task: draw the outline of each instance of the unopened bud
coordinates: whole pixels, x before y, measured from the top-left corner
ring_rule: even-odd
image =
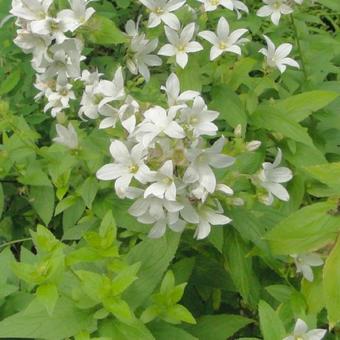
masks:
[[[261,145],[262,144],[261,141],[255,140],[252,141],[247,143],[246,146],[247,151],[256,151]]]
[[[245,203],[243,199],[241,198],[235,198],[232,200],[232,204],[235,206],[243,206]]]

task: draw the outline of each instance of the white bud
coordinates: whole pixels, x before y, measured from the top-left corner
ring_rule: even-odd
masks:
[[[235,127],[234,132],[235,137],[242,137],[242,128],[241,124],[239,124]]]
[[[243,206],[245,203],[243,199],[241,198],[235,198],[232,200],[232,204],[235,206]]]
[[[247,151],[256,151],[261,145],[262,144],[261,141],[255,140],[252,141],[247,143],[246,146]]]

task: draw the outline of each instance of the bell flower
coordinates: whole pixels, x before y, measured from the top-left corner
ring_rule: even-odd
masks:
[[[308,281],[313,282],[314,278],[313,272],[311,267],[317,266],[321,266],[323,263],[323,261],[319,255],[315,253],[310,253],[306,254],[294,254],[290,256],[293,257],[295,265],[296,265],[296,272],[298,273],[302,273],[304,278]]]
[[[185,4],[186,0],[139,0],[142,4],[146,6],[151,12],[149,17],[148,26],[149,28],[155,27],[159,25],[163,22],[167,25],[173,29],[178,30],[180,26],[180,23],[177,17],[172,12],[180,8]]]
[[[78,147],[78,137],[76,132],[74,128],[71,123],[69,123],[67,128],[60,124],[56,124],[57,137],[53,138],[53,142],[64,145],[69,148],[72,149],[77,149]]]
[[[155,182],[146,188],[144,193],[144,197],[146,198],[152,195],[159,198],[163,199],[164,198],[170,201],[176,201],[176,186],[174,182],[174,170],[172,160],[167,160],[159,170],[155,172],[150,182]]]
[[[202,3],[205,11],[213,11],[217,9],[219,5],[227,9],[232,10],[234,9],[233,1],[231,0],[197,0]]]
[[[181,112],[181,119],[184,123],[187,129],[192,132],[194,137],[205,135],[214,136],[218,130],[217,126],[212,122],[219,116],[219,112],[210,110],[209,111],[202,97],[198,96],[194,100],[191,107],[184,108]]]
[[[265,5],[260,8],[257,12],[257,16],[262,17],[266,17],[270,16],[271,17],[271,21],[276,25],[278,25],[281,17],[281,15],[285,15],[289,14],[293,12],[293,9],[287,4],[286,0],[263,0],[263,1]]]
[[[227,155],[222,154],[222,151],[225,141],[224,137],[220,137],[209,149],[204,149],[194,148],[188,152],[188,157],[190,164],[186,170],[184,174],[183,181],[186,183],[192,183],[199,182],[209,193],[213,193],[216,188],[216,178],[214,173],[211,167],[216,168],[225,168],[231,166],[235,162],[234,158]]]
[[[209,42],[213,45],[210,51],[210,61],[215,59],[225,52],[231,52],[236,54],[241,55],[241,47],[238,45],[247,40],[240,38],[249,30],[245,29],[238,29],[230,33],[230,30],[228,22],[223,16],[218,21],[216,33],[209,31],[201,31],[198,35]]]
[[[327,331],[323,329],[318,329],[308,330],[308,327],[306,323],[302,320],[301,319],[297,319],[296,323],[294,328],[293,335],[288,336],[283,339],[284,340],[321,340],[325,335]]]
[[[193,37],[195,29],[195,23],[191,23],[185,26],[181,32],[178,32],[169,27],[165,26],[165,31],[167,38],[170,43],[165,45],[159,50],[158,54],[165,56],[176,56],[176,62],[180,67],[184,69],[188,62],[188,53],[191,53],[200,51],[203,49],[202,45],[195,41],[191,41]]]
[[[285,71],[288,65],[299,69],[299,64],[293,59],[288,57],[292,49],[292,45],[288,43],[281,44],[277,49],[272,41],[265,34],[264,36],[267,44],[267,48],[262,48],[259,52],[265,56],[266,64],[270,67],[274,68],[278,68],[281,73]]]
[[[49,8],[53,2],[53,0],[16,0],[12,0],[12,8],[10,11],[10,13],[19,18],[29,21],[37,21],[47,18]]]
[[[180,83],[178,78],[176,74],[175,73],[171,73],[166,82],[166,86],[161,86],[161,89],[164,90],[167,95],[168,101],[168,105],[171,106],[185,103],[192,100],[199,95],[199,92],[190,90],[185,91],[182,93],[180,93]]]
[[[279,166],[281,162],[282,158],[282,152],[279,148],[276,157],[273,163],[267,162],[262,163],[262,169],[257,175],[255,181],[258,181],[259,185],[266,189],[268,193],[267,205],[271,205],[273,201],[274,196],[281,200],[285,201],[289,201],[289,194],[285,187],[280,183],[284,183],[289,181],[293,178],[292,171],[288,168]]]
[[[124,198],[132,180],[134,178],[141,183],[146,183],[147,179],[151,172],[144,162],[146,154],[145,150],[141,144],[135,145],[130,151],[125,144],[120,141],[116,140],[111,143],[110,152],[113,158],[114,162],[103,166],[96,173],[97,178],[101,180],[115,180],[115,189],[117,194],[120,198]]]

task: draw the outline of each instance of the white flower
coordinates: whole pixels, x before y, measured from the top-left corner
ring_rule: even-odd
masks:
[[[176,139],[181,139],[185,137],[185,133],[182,127],[178,123],[174,121],[178,110],[182,106],[177,106],[171,107],[168,111],[158,105],[146,111],[144,115],[146,119],[137,127],[136,136],[137,140],[143,143],[144,147],[148,147],[151,142],[158,136],[161,134],[165,134],[169,137]]]
[[[86,0],[69,0],[71,8],[72,9],[66,9],[59,12],[58,17],[62,19],[66,24],[69,30],[73,32],[75,30],[82,25],[86,23],[95,12],[95,11],[92,7],[88,8],[86,8],[88,1]]]
[[[180,83],[176,73],[171,73],[166,82],[166,86],[161,86],[161,89],[165,91],[167,95],[168,101],[168,105],[171,106],[184,103],[192,100],[199,95],[199,92],[189,90],[184,92],[180,94]]]
[[[202,97],[198,96],[194,99],[192,107],[184,108],[181,112],[181,120],[185,123],[188,130],[193,132],[193,136],[196,137],[204,135],[214,136],[218,130],[217,126],[213,122],[220,114],[216,111],[208,110],[208,109]]]
[[[267,48],[262,48],[259,52],[266,57],[266,62],[269,67],[275,68],[275,67],[279,69],[282,74],[285,71],[288,65],[294,67],[299,68],[299,65],[294,59],[287,57],[290,53],[292,49],[292,45],[288,43],[281,44],[277,49],[272,41],[265,34],[264,37],[267,44]]]
[[[69,77],[74,79],[80,77],[80,61],[84,59],[81,55],[81,51],[83,46],[81,41],[78,39],[67,39],[61,44],[53,45],[50,49],[51,54],[50,59],[45,61],[45,64],[42,64],[42,67],[46,67],[45,74],[45,78],[52,78],[56,75],[58,83],[62,84],[66,84]]]
[[[234,8],[233,1],[231,0],[197,0],[202,3],[204,7],[204,10],[208,12],[209,11],[213,11],[217,9],[219,5],[230,10],[233,10]]]
[[[103,80],[98,80],[95,76],[94,80],[94,85],[87,85],[82,97],[81,102],[81,106],[79,112],[79,116],[82,116],[83,114],[89,118],[93,119],[97,118],[99,113],[105,116],[110,117],[115,117],[114,121],[110,120],[110,124],[104,123],[103,124],[108,126],[101,126],[101,128],[105,128],[110,126],[114,126],[116,121],[118,117],[116,109],[112,108],[109,104],[110,102],[120,100],[124,98],[125,94],[124,85],[124,81],[121,67],[119,67],[115,73],[113,81]]]
[[[136,125],[136,113],[138,113],[140,109],[139,103],[132,97],[128,95],[125,100],[124,104],[122,105],[118,111],[119,116],[123,127],[131,134],[134,130]]]
[[[178,19],[172,12],[180,8],[185,4],[186,0],[138,0],[143,4],[151,11],[149,18],[148,27],[155,27],[159,25],[163,21],[167,25],[172,28],[176,30],[180,28],[180,23]]]
[[[136,145],[129,151],[125,144],[120,141],[116,140],[111,143],[110,152],[114,160],[114,163],[106,164],[97,171],[96,175],[99,180],[115,180],[115,189],[118,196],[124,198],[128,189],[132,179],[134,178],[142,183],[146,182],[151,172],[144,162],[146,155],[145,150],[141,144]]]
[[[14,43],[22,49],[26,53],[32,53],[33,56],[32,61],[33,68],[38,70],[44,58],[48,58],[47,55],[47,47],[52,43],[52,38],[48,36],[36,34],[24,29],[18,29],[17,32],[17,37],[14,39]]]
[[[262,1],[266,4],[264,6],[260,8],[257,12],[257,16],[264,17],[271,16],[271,21],[276,25],[278,25],[280,20],[281,15],[284,15],[289,14],[293,12],[293,9],[287,4],[285,0],[264,0]]]
[[[139,32],[138,33],[140,18],[141,20],[141,16],[139,16],[136,23],[132,20],[131,19],[126,22],[125,26],[125,30],[128,36],[132,38],[137,36]]]
[[[323,329],[315,329],[308,331],[308,327],[306,323],[302,320],[301,319],[297,319],[294,329],[293,333],[294,334],[284,338],[283,340],[321,340],[325,335],[327,331]]]
[[[70,99],[74,99],[76,98],[74,93],[72,90],[72,86],[71,84],[61,85],[57,84],[55,93],[54,91],[52,91],[46,92],[46,96],[48,101],[44,108],[44,112],[45,112],[52,108],[51,113],[52,116],[55,117],[57,113],[63,110],[64,109],[69,107],[69,103]]]
[[[71,149],[77,149],[78,147],[78,137],[76,132],[74,128],[71,123],[69,123],[67,128],[60,124],[56,124],[57,137],[53,138],[53,141],[59,144],[65,145],[66,146]]]
[[[231,0],[233,4],[235,12],[236,12],[238,20],[239,19],[240,19],[242,15],[241,14],[240,12],[250,13],[248,8],[242,1],[236,0]]]
[[[216,34],[211,31],[203,31],[199,33],[199,37],[200,36],[211,43],[213,45],[210,52],[210,60],[213,60],[225,52],[231,52],[236,54],[241,55],[241,50],[239,44],[245,41],[245,39],[240,39],[242,35],[243,35],[249,30],[245,29],[238,29],[230,33],[229,25],[227,21],[223,16],[218,21]]]
[[[219,204],[217,210],[215,210],[205,205],[200,207],[199,206],[198,211],[199,221],[196,229],[194,237],[199,240],[207,237],[210,233],[211,229],[211,225],[220,225],[222,226],[231,222],[231,219],[223,215],[223,209]]]
[[[152,195],[159,198],[163,199],[164,198],[171,201],[176,201],[176,186],[174,182],[174,173],[173,164],[171,160],[167,160],[163,165],[153,176],[153,178],[149,181],[156,181],[150,185],[144,192],[144,197],[146,198]]]
[[[278,150],[276,157],[273,163],[265,162],[262,165],[262,170],[258,174],[256,179],[258,180],[260,185],[268,191],[268,198],[267,203],[268,205],[272,204],[274,198],[273,195],[279,199],[285,201],[289,201],[289,193],[281,183],[289,182],[293,178],[292,172],[289,168],[285,167],[279,167],[282,159],[282,153],[280,148]]]
[[[142,34],[132,38],[130,44],[130,49],[132,53],[132,57],[127,61],[127,66],[132,74],[141,74],[147,82],[150,78],[150,72],[148,67],[153,66],[161,66],[162,62],[161,58],[155,55],[151,54],[157,47],[158,43],[158,39],[149,40],[145,39],[145,35]]]
[[[48,11],[50,6],[53,2],[53,0],[16,0],[12,0],[12,8],[10,11],[10,13],[19,18],[30,21],[36,21],[44,19],[48,15]]]
[[[314,278],[313,272],[311,267],[317,266],[321,266],[323,263],[323,261],[319,255],[315,253],[309,253],[307,254],[294,254],[290,256],[294,258],[294,261],[297,269],[296,272],[298,273],[302,273],[304,278],[309,281],[312,282]]]
[[[183,205],[176,201],[169,201],[165,199],[161,199],[157,197],[152,197],[144,198],[145,197],[137,199],[129,209],[129,213],[133,216],[137,218],[140,223],[149,224],[154,224],[150,231],[148,236],[152,238],[158,238],[164,235],[167,226],[173,230],[177,232],[182,231],[184,227],[183,223],[179,222],[179,211],[183,209]]]
[[[190,23],[179,33],[169,27],[165,26],[165,31],[167,38],[170,43],[165,45],[159,50],[158,54],[165,56],[176,56],[176,62],[181,68],[185,68],[187,64],[188,60],[188,53],[198,52],[204,48],[199,43],[195,41],[191,41],[195,30],[195,23]]]
[[[188,158],[191,162],[186,171],[184,175],[183,179],[185,183],[194,183],[198,181],[209,193],[214,193],[216,186],[216,178],[214,173],[210,166],[217,168],[223,168],[231,166],[235,161],[233,157],[228,156],[221,153],[224,145],[225,141],[224,137],[221,137],[210,148],[201,150],[194,146],[194,148],[188,152]]]

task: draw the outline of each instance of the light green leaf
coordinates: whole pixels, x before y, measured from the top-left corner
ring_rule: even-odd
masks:
[[[170,232],[160,239],[146,239],[130,250],[127,256],[127,261],[132,264],[137,262],[141,262],[141,267],[138,273],[138,280],[131,285],[124,294],[126,300],[133,309],[141,305],[152,293],[160,281],[170,262],[173,258],[176,252],[178,246],[180,235],[177,233]]]
[[[119,44],[124,43],[128,41],[126,36],[118,29],[115,23],[106,17],[95,14],[91,18],[84,27],[85,33],[86,31],[85,37],[90,41],[96,44],[104,45]]]
[[[199,339],[210,340],[223,340],[231,338],[235,333],[249,324],[253,322],[253,320],[237,315],[219,314],[221,315],[207,315],[202,317],[197,320],[197,324],[193,326],[185,326],[188,331]]]
[[[336,323],[340,321],[340,291],[339,287],[340,281],[340,238],[338,240],[327,259],[323,271],[323,275],[324,279],[323,284],[323,288],[326,305],[330,327],[333,328]]]
[[[32,186],[30,192],[30,201],[33,207],[43,221],[45,225],[48,225],[52,218],[54,211],[55,197],[54,188],[45,186]]]
[[[88,177],[77,190],[77,192],[83,199],[87,207],[91,209],[93,200],[94,200],[98,191],[98,183],[95,177]]]
[[[2,96],[8,93],[16,87],[20,80],[20,76],[21,72],[20,68],[17,68],[11,72],[10,73],[5,79],[4,81],[1,81],[0,88],[0,96]]]
[[[259,308],[260,326],[261,330],[264,340],[282,340],[286,333],[283,325],[278,315],[272,307],[264,301],[262,299],[259,304]]]
[[[291,138],[292,140],[314,147],[313,141],[309,135],[306,128],[303,127],[296,122],[289,119],[283,114],[274,109],[269,105],[260,105],[252,116],[252,120],[254,125],[259,128],[263,128],[267,130],[276,132],[280,133],[285,137]]]
[[[280,222],[270,231],[264,236],[268,239],[272,249],[275,254],[289,255],[290,254],[307,252],[315,250],[325,245],[333,240],[340,229],[340,219],[332,215],[332,211],[336,206],[336,202],[327,201],[327,202],[316,203],[301,209],[285,218]]]
[[[195,337],[181,328],[170,325],[164,322],[156,322],[158,323],[153,323],[149,325],[148,326],[153,334],[157,340],[167,340],[171,339],[186,340],[197,340],[199,339]]]
[[[289,97],[286,99],[277,101],[273,106],[273,112],[277,109],[284,113],[285,117],[295,122],[299,122],[308,117],[311,113],[321,109],[331,103],[339,95],[335,92],[325,91],[311,91]]]
[[[74,205],[79,199],[79,197],[70,195],[65,198],[58,203],[55,210],[55,216],[59,214],[70,207]]]
[[[340,175],[340,162],[336,162],[334,163],[328,163],[317,165],[312,166],[305,168],[308,174],[309,174],[314,178],[319,181],[329,186],[334,188],[334,186],[339,188],[339,192],[340,190],[340,185],[339,181]]]
[[[209,103],[209,108],[218,111],[220,114],[219,119],[225,119],[230,126],[234,128],[240,123],[244,129],[247,123],[247,117],[242,103],[239,98],[231,88],[226,85],[220,85],[212,88],[211,94],[212,100],[210,104]]]
[[[0,323],[0,338],[26,338],[37,339],[42,338],[48,340],[58,340],[70,337],[80,332],[91,324],[92,320],[92,312],[77,309],[72,301],[65,298],[60,298],[57,303],[52,317],[46,313],[46,309],[39,303],[34,304],[29,306],[27,310],[22,311],[4,319]]]
[[[119,272],[117,276],[113,279],[112,284],[112,288],[113,292],[117,295],[120,294],[126,290],[137,278],[137,273],[140,267],[140,263],[136,263],[134,264],[129,266]]]
[[[43,285],[42,285],[37,288],[36,295],[38,299],[45,307],[47,311],[50,316],[52,315],[58,299],[58,294],[57,287],[53,284],[45,284]]]

